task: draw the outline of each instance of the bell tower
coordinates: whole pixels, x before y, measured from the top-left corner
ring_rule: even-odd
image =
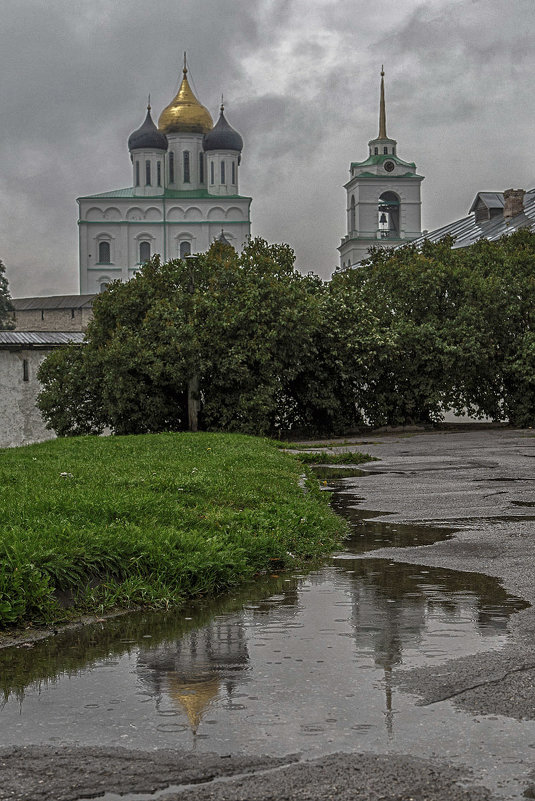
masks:
[[[397,141],[387,136],[384,71],[382,67],[380,91],[379,126],[378,136],[368,142],[369,157],[361,162],[353,162],[350,166],[350,179],[345,185],[347,196],[347,233],[343,238],[338,249],[340,253],[340,266],[344,268],[357,264],[365,258],[370,247],[394,248],[421,236],[421,209],[420,188],[423,177],[417,174],[415,163],[402,161],[397,154]]]

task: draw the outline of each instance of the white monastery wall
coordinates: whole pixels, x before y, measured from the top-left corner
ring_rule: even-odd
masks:
[[[46,428],[41,414],[36,405],[36,399],[41,387],[37,377],[37,371],[41,363],[50,351],[46,350],[22,349],[11,350],[1,348],[0,353],[0,447],[13,447],[55,438],[54,432]]]

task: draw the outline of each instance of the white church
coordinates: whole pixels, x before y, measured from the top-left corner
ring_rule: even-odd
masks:
[[[387,136],[384,73],[382,68],[381,73],[379,123],[378,137],[368,142],[368,159],[350,164],[350,180],[345,185],[347,196],[347,233],[342,239],[339,248],[341,268],[346,268],[357,264],[367,256],[369,247],[394,248],[421,237],[421,183],[424,178],[417,174],[415,163],[403,161],[397,154],[397,142]]]
[[[113,279],[129,280],[146,260],[158,253],[164,261],[206,251],[215,239],[222,237],[239,251],[250,234],[250,198],[239,194],[239,171],[243,141],[239,133],[226,121],[223,104],[215,126],[209,111],[198,101],[188,82],[186,59],[184,59],[183,78],[177,94],[160,115],[157,128],[152,119],[150,103],[143,123],[128,139],[133,178],[131,187],[78,198],[79,220],[80,294],[102,292]]]

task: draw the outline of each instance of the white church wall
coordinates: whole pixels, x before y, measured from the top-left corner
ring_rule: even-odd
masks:
[[[13,350],[0,348],[0,447],[13,447],[55,438],[54,432],[46,429],[44,421],[36,405],[37,396],[41,387],[37,377],[37,371],[41,363],[50,351],[46,350],[21,349]]]
[[[207,187],[210,194],[216,196],[225,196],[238,194],[238,156],[232,154],[228,151],[210,151],[208,154],[208,182]]]
[[[202,221],[203,217],[203,214],[200,208],[196,206],[192,206],[194,207],[187,208],[184,214],[184,219],[187,220],[198,221]]]
[[[206,187],[206,162],[204,170],[204,182],[200,183],[200,158],[203,153],[202,143],[204,134],[174,134],[167,134],[169,147],[166,159],[166,184],[170,189],[179,190],[196,190]],[[174,157],[174,181],[170,181],[169,159],[172,152]],[[189,155],[189,180],[185,180],[185,171],[184,155],[186,151]]]
[[[133,179],[134,195],[142,197],[162,195],[164,193],[165,177],[165,151],[137,149],[132,155]]]

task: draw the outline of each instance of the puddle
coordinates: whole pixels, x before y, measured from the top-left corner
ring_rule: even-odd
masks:
[[[353,554],[363,553],[385,547],[405,547],[429,545],[435,542],[450,539],[455,531],[452,527],[432,525],[418,525],[377,521],[369,518],[386,516],[391,513],[380,511],[370,511],[357,506],[358,500],[353,494],[337,491],[332,498],[332,506],[339,514],[347,519],[351,524],[353,532],[349,548]]]
[[[358,497],[347,492],[347,482],[340,482],[345,491],[334,494],[334,507],[351,520],[354,533],[342,551],[310,574],[294,573],[264,579],[218,601],[178,612],[133,614],[38,642],[31,648],[0,651],[0,690],[5,698],[0,713],[0,746],[39,744],[119,745],[147,749],[175,747],[222,753],[281,754],[300,752],[307,757],[338,751],[397,751],[467,762],[492,786],[514,781],[535,740],[535,725],[496,717],[480,726],[477,719],[446,702],[429,707],[416,707],[414,698],[395,689],[391,672],[426,665],[440,665],[449,658],[495,649],[508,642],[507,625],[510,616],[528,604],[507,594],[496,580],[485,576],[361,557],[364,551],[387,545],[423,544],[453,535],[451,528],[406,525],[366,520],[375,513],[358,508]]]
[[[341,466],[317,465],[309,465],[319,480],[330,480],[366,476],[369,472],[353,466]]]

